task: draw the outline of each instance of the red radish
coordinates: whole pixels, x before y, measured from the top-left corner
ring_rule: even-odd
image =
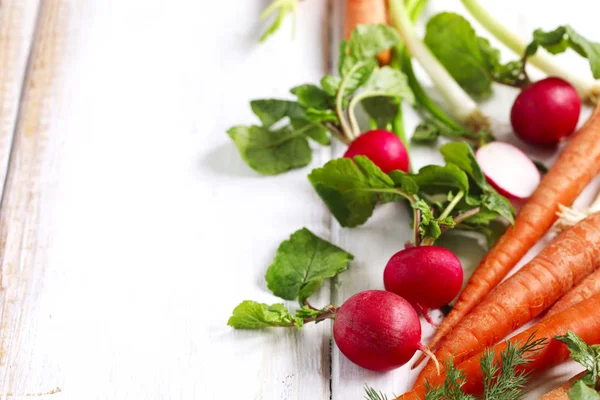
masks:
[[[334,339],[341,352],[352,362],[366,369],[383,372],[397,368],[405,364],[410,360],[417,350],[421,350],[431,354],[427,348],[420,343],[421,329],[419,318],[412,306],[403,298],[393,293],[380,290],[369,290],[356,294],[348,299],[337,311],[333,328]]]
[[[401,296],[413,304],[417,310],[426,314],[428,309],[439,308],[450,303],[458,294],[463,284],[463,270],[459,259],[450,251],[444,248],[435,246],[421,246],[404,249],[393,255],[388,262],[384,271],[384,284],[386,289]]]
[[[408,153],[403,143],[394,133],[384,130],[372,130],[361,135],[351,143],[348,149],[344,155],[347,158],[353,158],[359,155],[366,156],[384,172],[388,173],[393,170],[401,170],[405,172],[409,172],[409,158]]]
[[[507,197],[515,199],[525,199],[531,196],[540,183],[541,179],[540,173],[531,159],[518,148],[509,143],[496,141],[488,144],[477,150],[476,154],[476,158],[488,182],[501,194]]]
[[[581,107],[581,102],[577,92],[573,86],[560,78],[550,77],[532,84],[523,89],[514,102],[511,112],[511,123],[514,130],[519,137],[526,142],[533,145],[550,146],[556,145],[561,140],[574,132],[579,118]]]

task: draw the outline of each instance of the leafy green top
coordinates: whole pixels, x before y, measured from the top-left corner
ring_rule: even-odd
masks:
[[[301,308],[297,310],[294,317],[282,303],[269,305],[247,300],[243,302],[234,309],[233,315],[229,320],[227,324],[237,329],[260,329],[268,327],[290,327],[295,326],[299,328],[306,322],[317,322],[335,316],[336,308],[331,305],[321,309],[314,308],[308,302],[308,298],[320,288],[325,279],[332,278],[348,268],[353,255],[313,234],[310,230],[303,228],[291,234],[289,239],[282,242],[277,251],[274,261],[268,269],[266,275],[267,286],[276,296],[288,300],[299,299]]]
[[[563,52],[570,48],[586,59],[587,57],[594,78],[600,79],[600,43],[590,41],[579,34],[569,25],[564,26],[560,26],[554,30],[546,32],[540,29],[535,30],[533,34],[533,39],[526,49],[524,58],[530,57],[536,53],[538,48],[541,46],[553,54],[558,54]]]
[[[366,157],[358,156],[352,160],[345,158],[333,160],[311,172],[309,179],[315,189],[340,224],[345,227],[353,227],[363,224],[370,218],[377,203],[404,200],[408,200],[413,208],[416,222],[415,245],[424,242],[429,245],[438,238],[443,231],[455,227],[473,229],[485,228],[495,217],[502,216],[512,223],[514,211],[509,201],[497,193],[487,182],[477,163],[471,148],[465,142],[442,145],[441,151],[447,164],[443,166],[432,165],[421,168],[416,174],[406,174],[400,171],[393,171],[389,174],[384,173]]]
[[[461,86],[469,93],[480,98],[486,98],[492,94],[492,81],[516,87],[524,87],[530,82],[525,69],[527,59],[535,54],[540,46],[552,53],[556,54],[564,52],[569,48],[588,60],[594,78],[600,78],[600,43],[589,41],[577,32],[569,25],[561,26],[551,31],[545,31],[538,29],[534,31],[531,43],[527,46],[521,59],[508,62],[503,64],[500,60],[500,52],[492,46],[488,40],[478,36],[469,22],[457,13],[444,12],[434,16],[429,20],[424,40],[433,53]],[[421,131],[419,137],[427,137],[427,131]]]
[[[289,240],[282,242],[277,251],[274,261],[266,272],[266,279],[269,289],[277,296],[287,300],[293,300],[297,298],[302,305],[322,284],[325,279],[333,277],[347,269],[353,256],[342,249],[316,236],[306,228],[302,228],[291,235]]]
[[[376,57],[378,53],[393,46],[400,39],[395,30],[385,25],[359,26],[353,32],[349,40],[341,42],[338,66],[340,76],[326,75],[321,80],[320,85],[304,84],[290,89],[296,100],[265,99],[251,101],[251,108],[260,121],[261,125],[241,125],[230,128],[228,132],[246,163],[259,173],[269,175],[277,174],[306,165],[310,162],[312,154],[308,138],[323,146],[330,143],[328,132],[347,144],[362,132],[354,112],[360,103],[379,127],[387,127],[401,112],[400,103],[403,99],[413,104],[414,97],[409,87],[406,76],[400,71],[389,67],[378,68]],[[272,4],[287,4],[291,0],[279,0]]]

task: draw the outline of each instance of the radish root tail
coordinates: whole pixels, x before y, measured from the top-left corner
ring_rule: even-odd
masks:
[[[441,375],[441,369],[440,364],[433,352],[426,346],[421,344],[419,348],[419,350],[423,352],[426,355],[434,362],[438,376]]]

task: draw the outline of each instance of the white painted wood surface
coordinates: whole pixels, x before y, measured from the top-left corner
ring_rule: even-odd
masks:
[[[381,272],[387,260],[411,235],[402,206],[382,206],[368,224],[355,230],[341,229],[324,208],[305,178],[308,171],[342,152],[341,146],[317,149],[310,167],[275,177],[261,177],[244,165],[224,131],[230,126],[254,121],[247,100],[264,97],[285,97],[295,84],[318,81],[330,64],[329,28],[341,13],[342,0],[304,0],[300,6],[295,40],[291,41],[289,20],[278,34],[261,46],[256,43],[261,27],[256,18],[268,1],[102,0],[18,0],[0,2],[0,183],[12,149],[0,213],[0,266],[2,273],[0,299],[0,399],[58,391],[47,399],[264,399],[268,400],[361,399],[364,382],[391,394],[404,392],[414,376],[406,367],[385,375],[364,371],[350,364],[330,342],[330,322],[295,331],[235,332],[224,325],[234,306],[244,299],[275,302],[262,279],[278,244],[302,225],[356,254],[356,260],[336,285],[326,284],[314,303],[341,302],[359,290],[382,287]],[[585,35],[596,37],[591,2],[573,0],[566,9],[561,2],[546,2],[544,17],[537,12],[534,2],[513,1],[487,2],[494,13],[525,35],[539,25],[549,28],[561,23],[572,23]],[[500,90],[498,95],[483,106],[503,125],[515,91]],[[413,161],[418,166],[440,160],[430,149],[414,148]],[[463,11],[458,2],[432,1],[428,14],[446,7]],[[557,380],[537,380],[531,398],[552,386]],[[565,61],[587,74],[585,62],[568,56]],[[547,376],[563,377],[575,370],[563,365]],[[459,251],[482,255],[475,245],[467,243]],[[408,131],[418,122],[416,115],[407,109]]]

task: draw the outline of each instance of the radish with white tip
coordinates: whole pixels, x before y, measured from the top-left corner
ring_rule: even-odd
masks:
[[[500,194],[513,199],[526,199],[531,196],[539,184],[541,179],[540,173],[533,162],[526,154],[516,147],[509,143],[496,141],[488,144],[477,150],[476,154],[476,158],[487,180]]]

